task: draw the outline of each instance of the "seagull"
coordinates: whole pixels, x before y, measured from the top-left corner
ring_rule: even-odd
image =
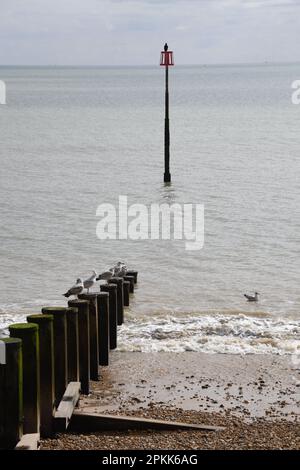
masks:
[[[118,262],[114,268],[114,276],[124,277],[126,274],[127,270],[127,266],[122,262]]]
[[[69,297],[72,295],[77,296],[83,291],[84,285],[83,287],[83,282],[81,278],[78,278],[75,285],[74,285],[64,294],[63,295],[68,298]]]
[[[110,271],[105,271],[99,275],[96,279],[96,281],[102,280],[106,280],[107,281],[112,278],[114,274],[114,270],[112,269],[108,270]]]
[[[125,265],[123,265],[120,270],[120,272],[119,276],[123,277],[126,276],[127,272],[127,266]]]
[[[83,284],[84,288],[86,288],[88,293],[89,293],[89,289],[95,284],[97,276],[97,272],[95,270],[91,271],[93,272],[92,277],[91,275],[88,279],[84,280]]]
[[[257,292],[256,291],[254,296],[253,296],[245,294],[244,295],[249,302],[256,302],[258,301],[258,297],[259,293]]]

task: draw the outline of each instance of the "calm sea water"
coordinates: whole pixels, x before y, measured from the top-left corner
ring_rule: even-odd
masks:
[[[299,135],[300,107],[291,104],[291,83],[300,77],[300,65],[273,65],[242,66],[175,67],[170,72],[172,186],[166,187],[162,184],[163,166],[163,111],[164,73],[160,68],[0,68],[0,78],[7,84],[7,106],[0,106],[1,215],[0,238],[0,275],[2,282],[0,301],[0,325],[3,329],[12,321],[23,319],[28,312],[38,312],[42,305],[65,304],[62,294],[78,276],[88,276],[92,268],[100,272],[120,260],[139,270],[139,285],[120,336],[120,348],[127,350],[195,350],[216,352],[293,353],[300,350],[300,287],[299,238],[300,222]],[[100,241],[96,236],[96,207],[103,202],[117,204],[119,195],[127,195],[129,203],[197,203],[205,205],[205,244],[201,251],[187,252],[183,241]],[[256,290],[261,293],[260,302],[254,305],[246,303],[242,293]]]

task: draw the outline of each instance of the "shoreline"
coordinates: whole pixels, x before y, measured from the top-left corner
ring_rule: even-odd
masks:
[[[101,377],[98,382],[92,382],[90,395],[82,397],[79,408],[81,412],[103,413],[139,416],[225,426],[226,430],[215,433],[209,433],[201,431],[107,431],[81,434],[75,433],[59,434],[53,439],[42,440],[42,449],[176,449],[254,449],[259,448],[270,449],[281,448],[300,449],[300,427],[299,410],[300,370],[292,369],[290,360],[287,356],[229,355],[197,353],[127,353],[114,351],[111,357],[111,365],[100,369]]]

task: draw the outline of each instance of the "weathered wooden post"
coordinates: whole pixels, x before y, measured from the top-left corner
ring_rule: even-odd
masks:
[[[126,273],[127,276],[133,276],[134,278],[135,285],[137,283],[138,271],[132,270],[128,270]]]
[[[75,299],[68,302],[69,307],[74,307],[78,309],[78,320],[79,342],[79,376],[81,384],[81,389],[82,393],[88,395],[90,390],[89,386],[90,376],[90,346],[89,323],[89,302],[85,300],[79,300]]]
[[[134,288],[135,280],[134,276],[125,275],[123,279],[130,282],[130,293],[134,293]]]
[[[130,305],[130,281],[124,280],[123,283],[123,290],[124,306],[126,307]]]
[[[27,316],[27,321],[38,325],[39,329],[39,352],[40,358],[39,362],[40,368],[40,416],[41,422],[40,429],[42,437],[48,437],[52,435],[53,431],[53,415],[55,399],[54,362],[54,349],[53,326],[53,315],[36,314]]]
[[[66,314],[66,307],[42,307],[42,314],[53,315],[54,346],[55,382],[55,406],[58,406],[64,394],[65,390],[67,386],[67,337]]]
[[[112,283],[117,285],[117,323],[118,325],[122,325],[124,321],[124,307],[123,286],[123,278],[119,277],[114,277],[109,280],[109,284],[113,284]]]
[[[23,389],[22,385],[23,379],[22,352],[22,343],[21,339],[15,338],[0,338],[0,448],[14,448],[17,443],[21,438],[23,433]]]
[[[99,380],[99,370],[98,363],[99,351],[98,328],[98,320],[97,297],[98,293],[83,293],[77,296],[79,299],[88,301],[89,305],[89,324],[90,346],[90,379],[95,381]]]
[[[100,286],[101,292],[108,292],[109,296],[109,345],[111,350],[116,349],[117,345],[117,284],[104,284]],[[100,335],[100,329],[99,332]],[[99,315],[99,310],[98,313]]]
[[[109,292],[101,292],[97,295],[98,315],[99,313],[98,320],[99,342],[100,346],[99,351],[99,364],[106,367],[109,363],[109,347],[110,347],[109,343],[110,339],[109,332]]]
[[[24,419],[23,430],[25,434],[36,433],[40,433],[40,414],[39,365],[39,352],[38,329],[38,325],[31,323],[17,323],[9,326],[9,330],[11,338],[18,338],[22,340],[23,366],[23,395]]]
[[[78,319],[78,309],[74,307],[69,307],[66,309],[67,329],[67,346],[68,358],[67,362],[68,366],[68,375],[67,382],[79,382],[79,342]]]

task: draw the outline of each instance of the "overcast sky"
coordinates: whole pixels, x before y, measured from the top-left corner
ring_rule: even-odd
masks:
[[[157,64],[162,46],[166,40],[175,54],[176,64],[191,64],[278,61],[300,61],[300,0],[0,0],[0,64],[74,65],[121,65]]]

